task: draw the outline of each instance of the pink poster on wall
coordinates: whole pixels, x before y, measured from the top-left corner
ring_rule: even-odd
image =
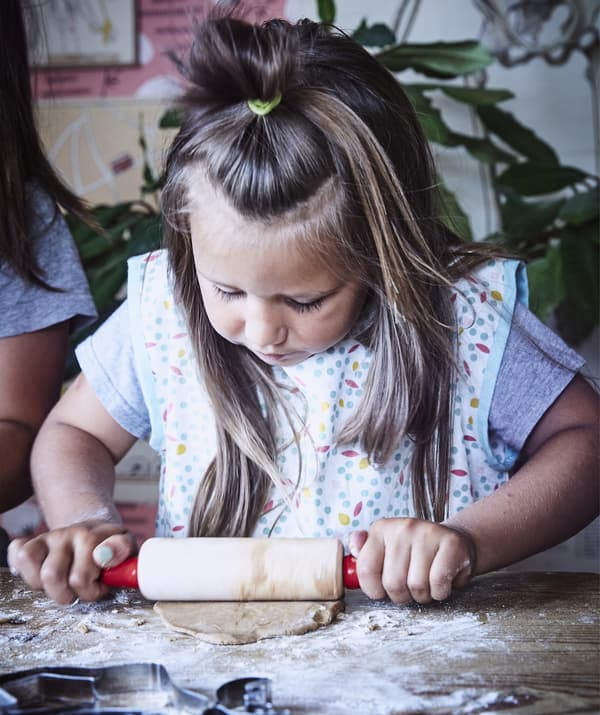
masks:
[[[37,67],[32,71],[34,95],[39,99],[90,99],[110,97],[135,98],[161,98],[170,96],[177,91],[178,73],[166,52],[173,51],[180,55],[185,54],[191,42],[191,29],[194,18],[201,18],[213,5],[212,0],[133,0],[135,8],[137,36],[131,40],[136,45],[137,64],[132,64],[82,67],[74,66],[54,67]],[[107,28],[111,28],[110,4],[102,4],[107,17],[99,18],[95,0],[81,0],[77,3],[70,3],[65,0],[49,0],[44,6],[42,23],[47,25],[47,34],[55,28],[66,37],[78,30],[108,37]],[[285,0],[242,0],[240,8],[245,18],[257,22],[284,15]]]

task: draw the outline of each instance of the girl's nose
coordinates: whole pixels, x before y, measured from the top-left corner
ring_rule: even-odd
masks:
[[[287,332],[279,310],[277,306],[270,305],[267,301],[258,299],[254,300],[247,299],[247,309],[245,319],[245,332],[246,342],[249,347],[257,349],[263,349],[281,344],[285,341]]]

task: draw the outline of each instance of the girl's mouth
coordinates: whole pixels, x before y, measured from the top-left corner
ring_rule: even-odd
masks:
[[[273,353],[267,354],[259,352],[255,353],[262,359],[266,361],[272,361],[277,362],[283,360],[288,356],[285,354],[277,354]]]
[[[292,352],[284,354],[274,353],[264,353],[255,351],[255,354],[264,362],[271,365],[284,364],[294,364],[304,358],[299,352]]]

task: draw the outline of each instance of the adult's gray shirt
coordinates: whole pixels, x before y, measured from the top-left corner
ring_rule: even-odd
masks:
[[[31,284],[15,273],[11,267],[0,262],[0,338],[9,337],[40,330],[68,320],[71,333],[91,322],[97,315],[75,244],[64,219],[47,193],[34,183],[27,185],[28,230],[34,254],[39,266],[44,272],[44,280],[58,291],[50,291],[41,286]]]

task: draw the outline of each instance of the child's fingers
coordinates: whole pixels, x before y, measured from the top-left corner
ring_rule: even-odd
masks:
[[[132,555],[137,552],[137,544],[134,536],[129,531],[124,533],[114,534],[106,538],[95,547],[92,553],[93,560],[98,567],[103,568],[113,567],[119,564]]]
[[[395,540],[389,540],[385,546],[385,558],[381,580],[385,592],[393,603],[404,605],[410,603],[412,596],[409,585],[408,578],[409,568],[412,557],[412,551],[410,545],[401,543]]]
[[[357,558],[362,548],[368,537],[368,532],[363,530],[359,531],[355,531],[350,534],[348,542],[348,548],[351,555]]]
[[[370,599],[381,599],[386,597],[386,592],[382,584],[382,575],[385,553],[385,546],[382,535],[377,530],[372,527],[370,532],[361,549],[357,559],[357,573],[361,589]]]
[[[99,580],[101,565],[98,561],[108,561],[116,565],[136,551],[136,538],[119,524],[103,522],[89,522],[51,531],[31,539],[15,539],[9,546],[9,563],[13,572],[20,574],[32,589],[45,591],[50,598],[61,604],[71,604],[77,597],[88,602],[101,598],[108,590]],[[98,546],[102,547],[98,558]]]
[[[449,597],[453,588],[461,588],[466,586],[471,576],[473,565],[469,553],[469,547],[460,534],[454,532],[443,540],[431,566],[430,574],[431,596],[433,600],[442,601]]]
[[[41,565],[39,572],[39,576],[43,589],[49,597],[57,603],[65,605],[72,604],[78,597],[76,591],[70,586],[69,581],[73,560],[73,552],[72,545],[66,541],[59,543],[55,542]]]
[[[97,535],[92,532],[85,534],[78,534],[73,542],[73,555],[71,567],[68,576],[68,585],[78,598],[86,602],[98,600],[107,593],[108,589],[99,579],[100,569],[91,556],[97,544]]]
[[[417,543],[412,545],[406,579],[408,591],[413,600],[418,603],[423,604],[431,602],[432,598],[431,587],[431,572],[432,562],[436,559],[437,543],[432,540],[421,540]]]
[[[43,588],[40,577],[40,567],[46,557],[48,552],[48,548],[45,542],[41,539],[16,538],[9,543],[8,552],[8,562],[11,572],[16,575],[20,575],[33,589],[40,590]]]
[[[466,587],[470,581],[473,573],[473,565],[471,559],[466,559],[463,563],[456,576],[453,582],[453,587],[457,589],[462,589]]]
[[[103,563],[118,563],[135,551],[136,545],[134,536],[119,525],[102,523],[93,527],[91,531],[85,532],[76,532],[73,543],[74,551],[72,564],[68,579],[70,587],[82,601],[94,601],[99,599],[107,593],[108,589],[100,580],[100,569]]]

